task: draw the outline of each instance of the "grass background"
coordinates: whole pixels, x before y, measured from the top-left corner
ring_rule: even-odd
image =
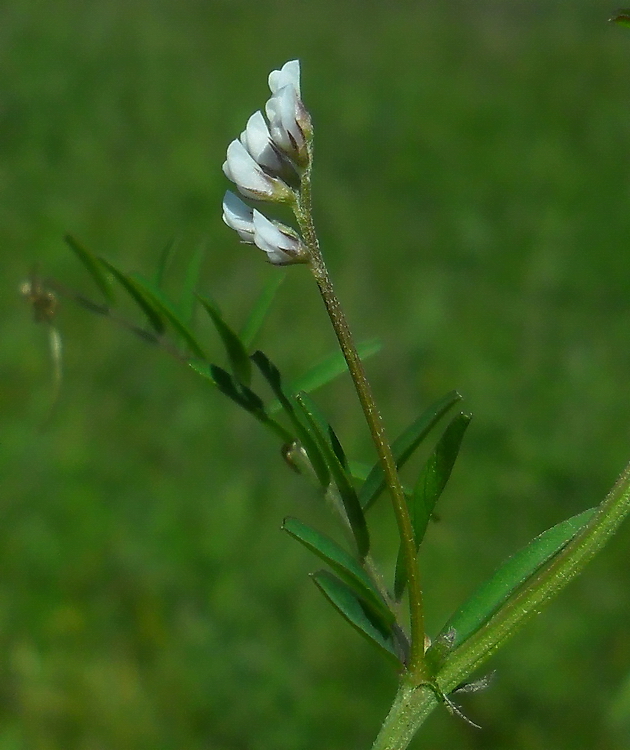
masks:
[[[288,512],[322,526],[324,514],[307,488],[282,467],[276,446],[246,417],[181,366],[105,322],[64,304],[57,320],[64,336],[65,380],[53,420],[42,429],[53,393],[45,330],[32,323],[16,291],[35,263],[48,275],[87,291],[91,284],[61,240],[67,230],[125,269],[152,273],[166,239],[180,240],[172,290],[195,249],[207,247],[201,285],[237,325],[273,269],[222,225],[219,206],[226,184],[220,170],[227,144],[267,97],[266,74],[290,58],[302,59],[304,96],[316,125],[316,215],[324,249],[358,338],[381,337],[385,349],[368,367],[392,435],[431,401],[456,386],[475,417],[423,557],[431,631],[502,559],[546,527],[601,500],[630,455],[630,283],[630,34],[605,22],[615,8],[591,1],[272,2],[136,0],[38,2],[17,0],[0,6],[0,336],[0,473],[0,750],[301,750],[369,747],[395,691],[396,675],[331,611],[306,577],[317,563],[277,529]],[[621,750],[630,747],[630,601],[627,526],[581,578],[491,662],[498,675],[491,689],[466,700],[465,710],[485,728],[481,732],[436,711],[416,748]],[[291,269],[260,343],[293,376],[335,344],[304,269]],[[369,461],[371,454],[349,383],[340,380],[319,395],[353,457]],[[392,530],[385,503],[380,514],[383,563],[391,566]]]

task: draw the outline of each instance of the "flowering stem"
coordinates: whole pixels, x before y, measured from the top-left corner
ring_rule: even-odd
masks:
[[[424,619],[420,576],[416,560],[416,547],[411,520],[391,447],[385,433],[384,425],[345,316],[333,288],[319,245],[312,220],[310,182],[310,168],[302,175],[300,194],[294,209],[309,256],[309,267],[316,281],[355,386],[385,477],[391,496],[399,532],[407,577],[409,594],[411,645],[408,674],[416,684],[429,678],[424,655]]]

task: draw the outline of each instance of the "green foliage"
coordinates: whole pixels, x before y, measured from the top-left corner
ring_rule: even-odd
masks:
[[[610,18],[610,21],[622,26],[630,27],[630,10],[619,10],[614,16]]]
[[[66,235],[64,239],[68,245],[85,267],[92,277],[97,286],[105,298],[110,304],[114,303],[115,299],[112,287],[108,279],[102,270],[99,260],[93,254],[71,235]]]
[[[449,620],[442,630],[441,636],[452,630],[455,635],[452,647],[456,647],[474,633],[494,614],[504,601],[535,575],[542,566],[565,547],[593,516],[596,509],[592,508],[557,524],[538,536],[524,548],[505,561],[488,581],[482,584],[476,592],[457,611]]]
[[[386,632],[391,629],[395,622],[395,616],[387,606],[374,583],[357,561],[333,540],[311,528],[294,518],[286,518],[282,527],[285,531],[328,564],[341,580],[348,585],[361,600],[364,607],[368,607],[373,620],[380,621],[379,630]]]
[[[285,275],[278,268],[278,272],[269,279],[252,308],[246,321],[240,333],[240,338],[244,346],[248,350],[254,343],[268,314],[280,286],[285,279]]]
[[[384,625],[382,618],[374,618],[372,610],[367,608],[363,602],[348,585],[328,571],[319,571],[312,575],[313,580],[322,593],[349,624],[360,634],[373,644],[378,646],[386,656],[395,660],[396,665],[400,666],[402,658],[395,639],[393,629]]]
[[[304,393],[295,396],[295,402],[304,421],[330,471],[332,477],[339,492],[340,499],[343,504],[346,518],[355,539],[359,556],[363,558],[368,554],[370,547],[370,539],[366,520],[350,475],[348,471],[344,454],[340,444],[331,426],[327,424],[313,403]]]
[[[417,679],[414,652],[413,608],[410,642],[402,623],[390,606],[387,592],[379,590],[369,555],[370,535],[347,455],[334,429],[307,393],[287,394],[279,370],[260,349],[250,357],[244,343],[210,300],[194,292],[200,260],[196,257],[187,269],[182,307],[192,309],[191,300],[197,299],[204,307],[218,333],[233,374],[208,361],[192,330],[186,326],[165,294],[139,274],[125,274],[110,263],[96,258],[75,242],[69,244],[100,285],[104,285],[97,271],[99,263],[111,272],[160,334],[165,334],[165,319],[196,359],[181,358],[212,383],[221,392],[284,440],[284,456],[298,472],[313,470],[324,494],[338,511],[342,525],[350,530],[357,549],[357,560],[333,540],[296,519],[286,519],[282,528],[334,570],[313,573],[313,580],[329,602],[355,630]],[[450,618],[426,655],[433,694],[420,690],[414,698],[432,705],[437,697],[462,718],[466,718],[446,695],[462,677],[466,678],[499,645],[509,637],[547,599],[562,588],[613,533],[630,507],[628,477],[622,477],[597,514],[590,510],[558,525],[536,538],[529,546],[512,557]],[[471,417],[462,412],[450,421],[424,465],[408,500],[410,537],[402,535],[394,581],[394,596],[400,600],[411,570],[403,553],[406,537],[417,552],[437,503],[448,483]],[[454,391],[430,407],[393,443],[393,460],[401,468],[436,424],[460,398]],[[268,416],[262,398],[251,389],[252,373],[251,360],[267,382],[294,431],[293,435]],[[410,735],[399,730],[398,697],[373,747],[390,747],[395,736]],[[376,470],[358,470],[364,476],[363,491],[369,500],[376,497],[381,479]],[[330,364],[310,383],[319,384],[342,371]],[[553,573],[549,563],[557,555],[564,567]],[[409,602],[420,601],[417,587],[410,587]],[[33,281],[29,293],[35,306],[39,294]],[[578,548],[569,543],[584,528]],[[86,298],[63,291],[85,306]],[[474,639],[481,630],[488,631],[484,640]],[[413,717],[425,716],[419,703]],[[127,323],[142,339],[144,332]],[[400,686],[403,696],[408,687],[404,680]],[[308,460],[306,465],[300,458],[300,450]],[[101,314],[110,312],[93,305]],[[404,697],[405,714],[410,710]],[[564,549],[574,557],[561,554]],[[407,747],[408,738],[399,747]]]
[[[145,314],[150,325],[158,335],[162,335],[166,329],[163,313],[159,306],[151,296],[147,294],[142,284],[135,279],[119,270],[113,265],[103,258],[98,258],[99,262],[110,272]]]
[[[593,516],[595,509],[590,509],[560,523],[539,535],[528,545],[505,561],[497,570],[449,619],[436,639],[437,647],[433,648],[432,658],[438,659],[444,643],[448,640],[448,650],[455,648],[482,627],[507,599],[536,574],[543,565],[560,552]],[[451,639],[447,638],[448,633],[454,634]]]
[[[274,529],[286,508],[287,477],[269,470],[277,455],[225,399],[175,371],[151,350],[62,304],[59,325],[69,359],[57,416],[43,435],[38,431],[50,399],[45,344],[14,296],[35,254],[46,273],[62,279],[75,273],[58,240],[68,229],[123,268],[153,269],[164,238],[184,230],[183,259],[199,235],[211,238],[203,286],[217,296],[237,332],[265,280],[283,277],[234,245],[218,218],[225,147],[263,87],[257,77],[293,53],[285,46],[300,28],[309,104],[317,115],[318,202],[337,285],[363,335],[387,336],[388,361],[372,367],[388,426],[402,425],[454,383],[476,410],[476,427],[449,487],[453,499],[424,547],[441,572],[427,590],[433,634],[462,597],[461,571],[480,582],[508,554],[539,530],[594,503],[623,463],[629,412],[624,398],[629,362],[625,308],[629,297],[627,183],[627,37],[594,18],[591,4],[532,3],[531,11],[484,1],[458,15],[437,2],[376,7],[368,15],[342,4],[245,6],[234,36],[234,8],[223,5],[117,2],[96,5],[65,1],[31,12],[19,1],[2,22],[8,76],[3,105],[3,372],[3,471],[2,582],[6,604],[1,643],[9,694],[3,714],[0,748],[126,747],[308,750],[317,741],[336,748],[368,745],[392,691],[392,677],[299,584],[309,559]],[[499,658],[500,686],[480,698],[473,710],[493,715],[481,735],[438,715],[428,728],[426,746],[469,749],[485,742],[524,750],[605,746],[609,750],[626,750],[628,713],[623,700],[628,545],[621,543]],[[286,365],[287,387],[305,361],[318,361],[331,344],[313,325],[314,308],[298,279],[284,289],[259,345]],[[340,382],[323,392],[323,406],[342,402],[347,412],[334,423],[351,447],[361,446],[351,428],[349,388]],[[593,694],[615,705],[614,715],[592,711]],[[307,506],[315,526],[325,523],[317,507]],[[236,113],[224,93],[239,89]],[[172,259],[165,282],[182,270]],[[559,667],[554,673],[542,665],[552,657]],[[386,538],[381,554],[392,554],[393,542]]]
[[[184,278],[181,293],[181,300],[179,305],[181,318],[190,326],[193,321],[197,301],[195,293],[199,285],[203,261],[205,257],[205,247],[199,247],[191,256],[186,266]],[[160,289],[160,284],[156,282],[155,286]]]
[[[435,507],[447,484],[459,453],[464,434],[471,420],[471,415],[461,413],[450,422],[424,466],[417,481],[409,504],[416,544],[418,548],[423,540],[430,519],[433,514]]]
[[[158,257],[157,266],[154,277],[156,287],[162,289],[164,286],[167,278],[171,263],[175,254],[177,245],[175,239],[171,238],[164,245]]]
[[[203,359],[205,355],[203,350],[196,338],[188,326],[180,317],[174,306],[158,288],[154,286],[150,280],[137,273],[133,273],[128,277],[142,292],[144,301],[148,299],[159,312],[170,324],[190,351],[192,355]]]
[[[219,366],[210,364],[209,371],[212,379],[220,391],[235,403],[249,412],[256,413],[260,413],[264,412],[264,407],[262,399],[250,389]]]
[[[432,429],[440,420],[461,398],[460,394],[453,391],[426,409],[391,445],[398,469],[402,469],[406,463],[427,436]],[[361,488],[360,498],[363,508],[367,510],[378,498],[385,488],[385,482],[382,467],[377,462],[372,469]]]
[[[302,444],[307,454],[312,467],[322,488],[326,490],[330,481],[330,471],[317,440],[299,418],[292,402],[283,390],[280,373],[263,352],[257,351],[252,355],[252,359],[267,382],[289,418],[298,439]]]
[[[203,296],[196,295],[200,302],[210,317],[223,343],[230,365],[233,375],[244,385],[249,386],[251,382],[252,371],[250,359],[244,343],[239,337],[225,322],[218,311],[210,300]]]
[[[460,413],[448,425],[421,471],[408,504],[413,530],[416,548],[418,549],[423,540],[429,522],[434,512],[435,507],[446,486],[458,455],[465,432],[471,420],[471,415]],[[402,596],[407,581],[404,569],[401,549],[399,553],[396,567],[394,591],[397,599]]]
[[[342,353],[338,351],[327,356],[313,365],[302,375],[285,386],[286,392],[294,395],[300,392],[309,393],[318,389],[340,376],[347,373],[347,365]],[[357,344],[357,348],[360,358],[364,360],[376,354],[381,348],[380,342],[373,340]],[[274,413],[281,408],[280,402],[275,398],[267,407],[269,412]]]

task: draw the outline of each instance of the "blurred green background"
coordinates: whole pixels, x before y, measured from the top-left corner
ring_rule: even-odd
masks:
[[[304,97],[314,119],[316,136],[315,202],[323,246],[358,339],[379,336],[385,349],[367,366],[392,435],[434,399],[456,386],[475,417],[423,557],[431,632],[501,560],[546,527],[601,500],[630,456],[630,32],[605,23],[616,7],[588,0],[443,2],[166,0],[55,1],[16,0],[0,5],[0,245],[2,254],[0,436],[0,750],[291,750],[369,748],[395,691],[396,675],[327,605],[306,576],[318,563],[277,529],[287,513],[325,528],[324,514],[310,491],[279,461],[278,448],[252,421],[185,368],[112,326],[66,303],[58,316],[66,356],[63,389],[52,420],[44,426],[53,391],[45,328],[35,325],[17,290],[32,267],[92,294],[92,284],[61,240],[67,230],[124,269],[153,273],[161,247],[173,236],[179,240],[172,290],[194,250],[207,248],[201,284],[237,326],[273,269],[254,250],[240,247],[220,218],[225,148],[267,98],[266,75],[290,58],[302,59]],[[498,674],[490,690],[466,699],[465,710],[484,729],[478,732],[440,710],[432,716],[416,748],[630,749],[630,528],[626,526],[603,555],[490,663]],[[290,269],[260,343],[293,376],[335,346],[315,291],[304,269]],[[350,383],[340,380],[319,395],[354,458],[372,459]],[[382,563],[392,566],[392,527],[386,502],[377,513]]]

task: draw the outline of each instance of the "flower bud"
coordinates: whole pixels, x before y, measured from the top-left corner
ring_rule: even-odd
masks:
[[[312,124],[311,119],[300,97],[300,67],[298,59],[286,63],[280,70],[272,71],[269,77],[269,86],[273,96],[267,102],[265,110],[269,121],[269,132],[275,145],[298,165],[304,167],[308,165],[309,157],[307,145],[312,137]]]
[[[269,75],[268,80],[268,84],[272,94],[288,85],[292,85],[294,88],[298,97],[301,97],[300,76],[300,64],[299,60],[293,60],[285,63],[281,69],[272,71]]]

